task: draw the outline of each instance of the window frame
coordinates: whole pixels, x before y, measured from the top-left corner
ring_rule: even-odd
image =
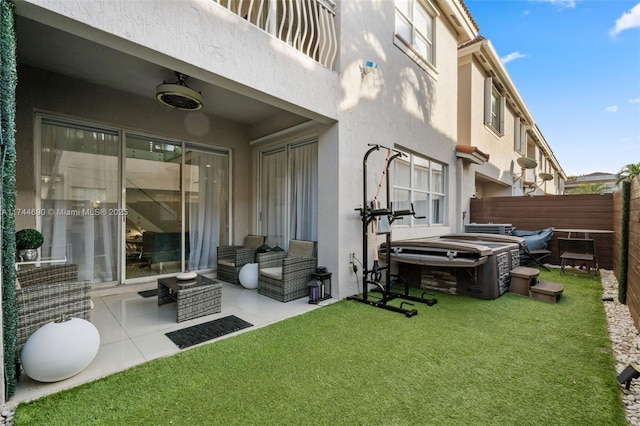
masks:
[[[436,62],[436,37],[437,19],[440,15],[436,7],[428,0],[394,0],[394,44],[402,50],[415,62],[434,76],[437,74]],[[417,28],[415,24],[416,18],[416,8],[426,14],[429,18],[430,28]],[[416,44],[416,35],[425,40],[425,43],[429,49],[426,56],[420,52],[420,48]],[[400,30],[399,21],[403,21],[407,26],[411,34],[410,39],[402,35]],[[400,6],[403,4],[408,4],[410,10],[411,16],[407,16],[407,13]]]
[[[524,154],[523,146],[526,146],[526,138],[527,126],[522,122],[520,117],[516,115],[514,123],[514,151],[520,154]]]
[[[117,210],[127,210],[126,185],[127,138],[133,135],[137,137],[144,138],[161,143],[173,144],[181,147],[180,162],[181,166],[180,175],[181,196],[180,201],[181,217],[184,219],[185,199],[185,184],[187,177],[184,165],[186,150],[225,156],[228,162],[226,190],[229,198],[228,207],[222,210],[227,216],[229,230],[219,235],[228,241],[232,233],[232,203],[233,155],[232,150],[226,147],[213,145],[182,138],[174,138],[156,133],[148,133],[113,124],[108,124],[81,117],[73,117],[36,110],[35,115],[34,131],[35,135],[33,142],[34,152],[34,171],[36,178],[34,200],[37,209],[41,210],[43,205],[42,188],[43,181],[42,154],[43,124],[65,127],[118,135],[119,141],[117,160],[117,169],[112,176],[116,177],[117,183],[114,184],[119,192]],[[117,262],[115,280],[109,281],[95,282],[95,284],[112,283],[125,284],[142,282],[156,276],[152,275],[141,277],[126,277],[126,213],[113,232],[117,232],[116,252],[113,261]],[[188,231],[185,221],[181,219],[181,268],[186,266],[184,254],[186,250],[184,233]],[[44,218],[36,215],[36,229],[42,230],[44,225]],[[68,256],[68,262],[73,260]]]
[[[484,117],[485,126],[487,126],[500,136],[504,136],[506,109],[506,98],[494,83],[492,77],[487,77],[485,80],[485,94]]]
[[[256,209],[256,227],[259,233],[267,237],[267,244],[280,246],[286,250],[291,239],[301,239],[317,241],[319,232],[318,225],[319,212],[318,207],[319,192],[317,187],[319,176],[318,164],[319,159],[318,154],[319,141],[318,136],[310,136],[297,140],[274,144],[257,150],[257,165],[258,171],[256,177],[257,198]],[[295,200],[294,194],[296,185],[295,164],[294,154],[295,150],[307,146],[315,146],[315,164],[311,167],[315,169],[315,179],[313,212],[312,223],[308,226],[304,226],[309,235],[297,235],[292,226],[301,217],[294,214]],[[281,169],[274,169],[279,173],[277,177],[283,181],[280,195],[282,199],[280,207],[283,211],[280,218],[275,222],[270,223],[268,218],[272,207],[265,200],[266,181],[263,177],[267,166],[265,161],[269,156],[282,154],[284,164]]]
[[[392,204],[397,205],[396,194],[398,190],[409,193],[409,203],[413,203],[415,209],[416,207],[416,195],[423,195],[425,199],[426,212],[416,209],[416,216],[427,216],[423,219],[419,219],[412,216],[405,216],[402,221],[398,221],[394,226],[407,227],[422,227],[445,226],[447,222],[447,203],[448,193],[447,182],[448,168],[447,164],[437,161],[425,156],[408,151],[400,150],[404,155],[395,159],[392,171]],[[426,164],[425,168],[428,172],[426,175],[428,180],[426,189],[418,187],[416,169],[421,165],[416,165],[416,159]],[[400,183],[398,181],[399,176],[396,172],[395,166],[397,162],[403,162],[408,163],[409,169],[409,186],[406,186],[406,182]],[[436,181],[433,177],[439,173],[440,190],[437,190]],[[434,209],[434,202],[438,201],[438,207]],[[436,216],[440,220],[435,220]]]

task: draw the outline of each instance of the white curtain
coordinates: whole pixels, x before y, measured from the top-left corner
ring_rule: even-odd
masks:
[[[291,189],[291,239],[299,239],[304,240],[317,241],[318,209],[318,170],[317,143],[309,143],[302,145],[293,147],[291,151],[292,163],[291,170],[292,168],[291,177],[292,182]]]
[[[116,214],[119,196],[117,173],[119,137],[113,132],[43,119],[41,129],[41,207],[45,214],[42,219],[42,231],[45,241],[41,250],[43,257],[61,258],[66,255],[68,262],[78,264],[79,279],[94,282],[107,282],[116,280],[117,275],[116,246],[118,231],[117,221],[120,217]]]
[[[267,244],[272,247],[277,245],[287,250],[289,239],[299,239],[317,241],[318,213],[318,166],[317,141],[307,141],[262,154],[261,191],[261,233],[267,236]]]
[[[287,170],[287,154],[285,148],[277,151],[263,154],[262,164],[261,195],[261,233],[267,237],[266,244],[272,247],[277,245],[286,249],[288,243],[286,233],[287,214],[286,201],[286,192],[287,184],[286,180]]]
[[[189,214],[188,244],[189,250],[189,270],[193,271],[217,267],[217,255],[216,250],[220,243],[221,232],[225,232],[226,223],[222,218],[228,197],[228,157],[224,155],[207,154],[198,152],[191,152],[192,160],[186,165],[190,176],[191,188],[188,188],[187,199]]]

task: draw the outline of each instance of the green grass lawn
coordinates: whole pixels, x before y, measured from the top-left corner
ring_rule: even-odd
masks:
[[[416,304],[419,313],[415,318],[346,300],[276,324],[142,365],[112,376],[18,406],[15,425],[211,425],[327,424],[356,425],[627,425],[605,320],[600,280],[553,271],[541,273],[541,278],[563,283],[566,289],[558,305],[509,294],[492,301],[437,293],[438,303],[432,307]]]

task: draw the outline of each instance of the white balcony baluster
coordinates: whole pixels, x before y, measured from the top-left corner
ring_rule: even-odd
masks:
[[[332,69],[337,55],[338,46],[336,33],[335,14],[336,4],[329,0],[212,0],[216,3],[291,46],[325,66]]]

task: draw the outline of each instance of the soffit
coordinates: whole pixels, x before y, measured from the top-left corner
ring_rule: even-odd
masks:
[[[139,58],[21,16],[16,16],[17,50],[18,61],[39,68],[148,98],[154,99],[156,86],[166,81],[171,82],[175,81],[173,70]],[[227,89],[190,78],[186,82],[192,88],[202,93],[205,100],[202,112],[215,116],[246,124],[258,123],[283,113],[282,109],[231,91]]]

